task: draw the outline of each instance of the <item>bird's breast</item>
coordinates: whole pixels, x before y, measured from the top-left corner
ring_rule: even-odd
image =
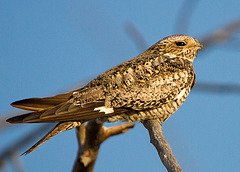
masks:
[[[182,94],[181,92],[182,95],[178,97],[178,98],[160,106],[155,108],[142,110],[130,110],[126,112],[118,114],[114,116],[101,118],[102,121],[112,122],[123,121],[129,122],[140,121],[148,120],[153,119],[159,119],[161,123],[162,122],[166,121],[183,103],[187,97],[190,91],[190,88],[186,88]]]

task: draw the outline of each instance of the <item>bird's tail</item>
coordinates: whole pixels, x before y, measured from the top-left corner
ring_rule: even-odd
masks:
[[[81,125],[81,122],[60,122],[40,140],[29,149],[22,154],[20,154],[22,155],[20,156],[29,154],[42,144],[53,137],[59,133],[63,131],[69,130],[73,128],[77,127]]]

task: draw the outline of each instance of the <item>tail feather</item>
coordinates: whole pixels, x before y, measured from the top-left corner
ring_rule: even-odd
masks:
[[[7,122],[12,123],[23,123],[23,121],[26,117],[30,116],[28,115],[33,113],[28,113],[26,114],[21,115],[13,117],[12,117],[6,120]]]
[[[59,123],[50,131],[41,139],[35,144],[30,148],[22,154],[20,154],[22,155],[20,156],[29,154],[45,142],[53,137],[63,131],[69,130],[73,128],[77,127],[81,125],[81,122],[61,122],[63,123]]]
[[[33,98],[25,99],[13,102],[11,105],[11,106],[26,110],[37,111],[39,111],[51,108],[64,102],[68,101],[68,99],[72,96],[73,92],[73,91],[64,94],[60,94],[55,96],[42,98]],[[77,90],[76,90],[75,91],[79,91]]]

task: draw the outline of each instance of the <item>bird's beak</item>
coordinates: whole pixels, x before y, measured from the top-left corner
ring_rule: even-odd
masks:
[[[199,43],[198,50],[200,50],[206,47],[203,46],[203,45]]]

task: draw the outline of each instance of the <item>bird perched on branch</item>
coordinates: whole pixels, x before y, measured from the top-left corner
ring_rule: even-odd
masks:
[[[28,154],[46,141],[60,132],[74,128],[87,121],[95,119],[102,122],[131,121],[141,121],[158,118],[162,122],[168,119],[181,105],[185,100],[195,83],[195,74],[193,65],[193,61],[196,56],[198,50],[204,48],[197,40],[189,36],[183,35],[174,35],[165,38],[156,43],[144,52],[136,57],[132,59],[114,67],[103,73],[93,80],[83,88],[67,93],[51,97],[41,98],[33,98],[17,101],[11,104],[12,106],[23,109],[33,111],[33,112],[8,119],[7,121],[11,123],[42,123],[59,122],[50,132],[23,154]]]

